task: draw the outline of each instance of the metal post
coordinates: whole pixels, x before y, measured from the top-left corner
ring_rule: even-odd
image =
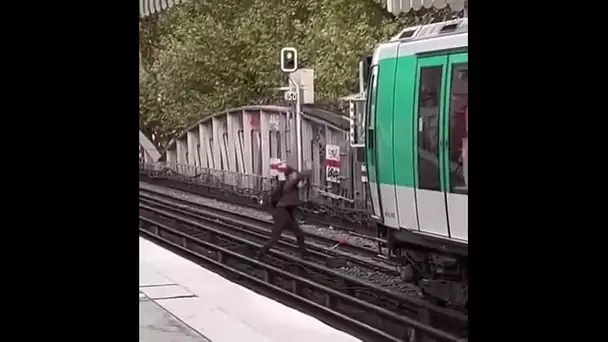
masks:
[[[364,92],[364,65],[363,61],[360,61],[359,64],[359,94],[363,94]]]
[[[296,124],[296,137],[297,159],[297,170],[302,172],[302,138],[301,115],[301,90],[299,85],[289,76],[290,82],[295,86],[296,94],[295,118]]]

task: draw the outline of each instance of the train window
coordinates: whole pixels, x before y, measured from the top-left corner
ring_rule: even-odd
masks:
[[[371,150],[375,149],[375,136],[374,132],[375,126],[376,109],[377,95],[377,76],[378,70],[377,66],[373,66],[371,72],[370,86],[368,86],[367,103],[366,119],[368,120],[367,125],[368,131],[366,135],[367,143],[367,148]],[[371,157],[369,161],[370,165],[375,164],[374,157]]]
[[[418,117],[418,159],[419,187],[422,189],[441,191],[440,175],[439,152],[439,109],[441,96],[442,66],[433,66],[420,68],[420,85]]]
[[[451,77],[451,98],[449,118],[449,122],[450,138],[449,142],[450,180],[450,191],[454,193],[468,194],[468,63],[453,64],[453,71]]]
[[[377,68],[375,65],[372,69],[370,83],[371,86],[368,87],[367,102],[367,107],[368,129],[375,129],[375,117],[377,93],[376,88],[377,90]]]

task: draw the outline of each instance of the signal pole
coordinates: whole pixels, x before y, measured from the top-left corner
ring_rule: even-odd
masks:
[[[294,117],[296,125],[296,139],[297,161],[297,170],[302,172],[302,129],[301,124],[302,126],[301,111],[301,92],[300,85],[296,82],[289,75],[289,80],[293,85],[295,89],[296,94],[295,107],[295,115]]]
[[[302,172],[302,144],[301,99],[302,95],[300,85],[290,76],[287,77],[295,89],[295,101],[294,118],[296,129],[296,142],[297,164],[297,170]],[[298,69],[297,60],[297,49],[290,47],[281,48],[280,62],[282,71],[289,74],[296,71]],[[286,93],[285,98],[292,100],[294,96],[288,91],[289,94]]]

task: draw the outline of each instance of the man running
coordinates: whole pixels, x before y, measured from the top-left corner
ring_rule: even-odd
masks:
[[[310,177],[312,171],[299,172],[288,166],[285,172],[286,181],[280,182],[271,194],[271,204],[274,210],[273,215],[274,225],[271,233],[271,237],[269,241],[263,245],[256,258],[261,258],[268,250],[278,242],[285,228],[292,231],[296,237],[301,257],[307,257],[307,252],[305,242],[305,234],[298,225],[294,216],[294,211],[300,202],[298,191],[298,186],[299,182]]]

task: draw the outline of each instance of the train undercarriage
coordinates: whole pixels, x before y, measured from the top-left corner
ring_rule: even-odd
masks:
[[[420,234],[404,229],[398,230],[377,224],[378,237],[388,242],[388,250],[389,258],[402,264],[403,266],[401,273],[403,281],[413,283],[419,287],[421,296],[438,305],[452,307],[468,311],[468,245]]]

